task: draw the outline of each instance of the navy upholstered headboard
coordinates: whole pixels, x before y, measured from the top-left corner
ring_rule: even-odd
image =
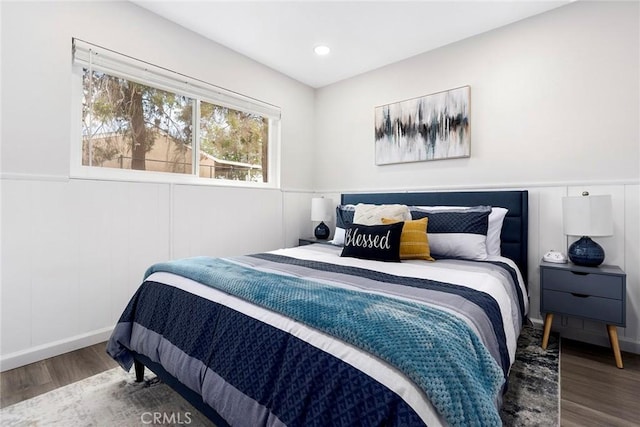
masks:
[[[341,199],[342,204],[368,203],[373,204],[405,204],[411,206],[433,206],[437,205],[450,206],[466,206],[487,205],[507,208],[508,212],[504,221],[501,236],[501,249],[502,255],[513,260],[519,267],[526,285],[527,281],[528,213],[528,191],[476,191],[454,192],[416,192],[394,193],[364,193],[342,194]]]

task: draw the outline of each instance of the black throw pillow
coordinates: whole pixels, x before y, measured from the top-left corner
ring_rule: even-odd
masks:
[[[370,226],[358,224],[352,224],[346,229],[344,247],[340,256],[382,261],[400,262],[400,241],[404,222],[387,225],[376,225]]]

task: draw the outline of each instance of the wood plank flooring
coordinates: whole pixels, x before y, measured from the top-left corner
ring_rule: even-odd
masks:
[[[11,370],[0,373],[0,407],[4,407],[89,377],[118,366],[118,364],[105,353],[106,343],[101,343]]]
[[[615,365],[613,353],[610,348],[596,346],[566,339],[563,339],[561,345],[561,422],[563,426],[640,426],[640,354],[622,353],[624,369],[618,369]]]
[[[561,351],[561,426],[640,426],[640,355],[623,353],[624,370],[615,367],[613,354],[611,349],[563,339]],[[0,374],[1,392],[0,407],[4,407],[113,368],[118,365],[105,352],[105,342],[96,345],[5,372]]]

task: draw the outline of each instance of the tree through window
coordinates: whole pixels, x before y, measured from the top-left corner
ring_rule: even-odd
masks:
[[[112,64],[102,65],[99,61],[93,62],[93,51],[90,47],[86,52],[87,60],[81,59],[83,95],[82,104],[82,166],[196,175],[203,178],[269,183],[269,167],[270,139],[276,134],[271,127],[277,120],[255,111],[232,108],[233,93],[225,95],[224,101],[219,104],[212,100],[220,93],[213,91],[211,97],[201,90],[194,93],[168,90],[164,84],[157,85],[130,77],[130,68],[121,74]],[[183,85],[183,81],[176,81],[176,87]]]

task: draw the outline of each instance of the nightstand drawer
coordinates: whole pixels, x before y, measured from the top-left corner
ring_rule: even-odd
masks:
[[[572,271],[549,268],[541,269],[541,283],[545,290],[554,290],[563,292],[574,293],[619,300],[623,299],[624,280],[621,276],[592,273],[577,273]]]
[[[576,316],[612,324],[622,325],[624,322],[622,317],[624,312],[622,305],[622,300],[616,299],[605,298],[594,296],[586,296],[582,293],[578,292],[574,294],[567,292],[562,292],[551,290],[546,290],[543,295],[542,306],[545,312],[561,314],[571,316]]]

